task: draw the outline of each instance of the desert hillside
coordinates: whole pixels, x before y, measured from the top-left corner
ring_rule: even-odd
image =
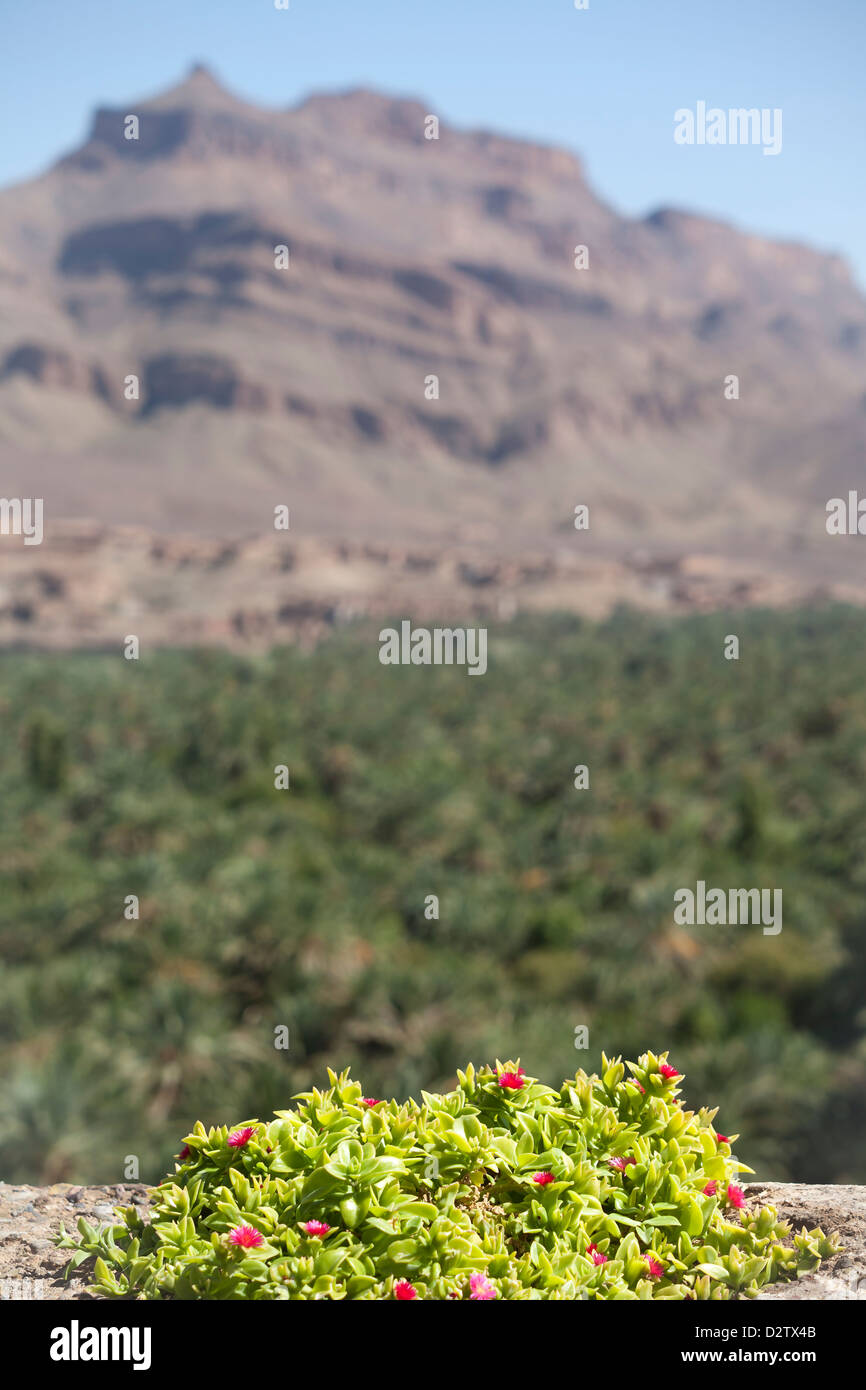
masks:
[[[666,208],[638,220],[623,217],[592,193],[576,155],[489,133],[431,126],[436,105],[362,90],[312,97],[293,109],[264,109],[234,97],[200,66],[169,92],[95,113],[88,138],[40,177],[0,192],[0,494],[45,499],[45,542],[26,548],[5,536],[0,554],[0,641],[112,641],[125,613],[167,641],[278,637],[298,612],[374,611],[422,595],[440,609],[540,606],[603,612],[619,601],[671,608],[861,596],[858,542],[826,536],[825,501],[858,486],[866,453],[866,303],[841,260]],[[274,559],[273,509],[290,507],[292,544]],[[590,507],[589,530],[574,531],[575,505]],[[739,399],[725,397],[729,377],[739,378]]]

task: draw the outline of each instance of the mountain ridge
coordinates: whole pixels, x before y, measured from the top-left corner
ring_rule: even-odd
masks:
[[[569,542],[586,558],[622,560],[636,545],[665,554],[714,553],[727,562],[790,572],[805,564],[804,583],[859,581],[853,554],[836,550],[814,564],[804,534],[822,546],[823,502],[861,482],[866,451],[866,304],[842,259],[793,242],[775,242],[683,209],[660,208],[641,218],[623,217],[593,192],[577,154],[486,131],[462,131],[444,122],[429,140],[426,102],[358,88],[308,96],[293,107],[265,109],[236,96],[199,64],[179,85],[127,107],[98,107],[86,140],[38,178],[0,191],[0,469],[5,495],[42,495],[57,524],[78,518],[121,528],[144,518],[155,532],[237,536],[267,532],[275,504],[290,504],[304,536],[329,542],[364,537],[396,551],[418,542],[454,548],[468,535],[485,534],[490,553],[527,554],[563,543],[576,503],[591,505],[591,528]],[[130,115],[138,117],[138,140],[125,138]]]

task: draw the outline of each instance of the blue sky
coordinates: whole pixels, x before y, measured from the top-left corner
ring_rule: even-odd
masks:
[[[82,139],[94,104],[126,104],[176,82],[194,61],[203,61],[239,94],[264,104],[287,105],[312,91],[364,84],[426,99],[431,110],[458,124],[496,128],[568,146],[582,155],[593,187],[623,212],[640,215],[662,204],[688,207],[767,234],[802,240],[846,256],[866,286],[866,200],[862,197],[866,124],[866,0],[590,0],[588,11],[576,11],[573,0],[290,0],[289,12],[277,11],[269,0],[0,0],[0,51],[4,52],[0,113],[0,185],[30,177]],[[765,157],[759,147],[678,147],[673,140],[673,112],[702,100],[719,107],[782,108],[784,148],[777,157]]]

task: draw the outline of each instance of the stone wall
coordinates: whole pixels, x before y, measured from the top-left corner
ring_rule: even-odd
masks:
[[[146,1211],[148,1189],[143,1183],[80,1187],[65,1184],[43,1187],[0,1184],[0,1299],[87,1299],[86,1278],[62,1279],[69,1253],[55,1249],[50,1240],[61,1224],[74,1233],[80,1215],[94,1225],[110,1221],[114,1206],[136,1204]],[[817,1272],[793,1284],[776,1285],[760,1294],[761,1299],[833,1300],[866,1299],[866,1187],[757,1183],[744,1187],[749,1204],[773,1204],[794,1229],[821,1227],[827,1232],[839,1231],[844,1249]]]

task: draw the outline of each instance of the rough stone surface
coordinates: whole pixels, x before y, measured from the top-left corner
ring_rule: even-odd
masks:
[[[0,1183],[0,1300],[41,1299],[88,1299],[86,1276],[75,1275],[65,1282],[63,1273],[69,1254],[50,1243],[62,1223],[73,1233],[80,1215],[95,1225],[110,1219],[114,1206],[135,1204],[146,1210],[149,1190],[144,1184],[119,1184],[111,1186],[76,1186],[61,1184],[43,1188]],[[794,1230],[819,1226],[828,1232],[839,1231],[844,1249],[817,1272],[794,1283],[776,1285],[761,1293],[761,1299],[833,1300],[866,1299],[866,1187],[754,1183],[745,1188],[748,1204],[773,1204]]]
[[[106,1186],[78,1186],[67,1184],[39,1187],[0,1183],[0,1299],[89,1299],[86,1276],[73,1275],[68,1281],[64,1280],[64,1272],[70,1253],[58,1249],[50,1242],[62,1223],[69,1232],[76,1233],[78,1218],[82,1216],[95,1226],[110,1221],[115,1206],[135,1204],[146,1210],[148,1204],[147,1185],[131,1183]]]
[[[750,1203],[770,1204],[776,1207],[781,1219],[789,1223],[794,1233],[804,1226],[809,1230],[819,1226],[827,1233],[838,1232],[843,1248],[833,1259],[822,1263],[818,1271],[793,1283],[770,1286],[759,1295],[759,1299],[810,1300],[831,1300],[866,1299],[866,1186],[834,1185],[769,1184],[753,1183],[744,1188]]]

